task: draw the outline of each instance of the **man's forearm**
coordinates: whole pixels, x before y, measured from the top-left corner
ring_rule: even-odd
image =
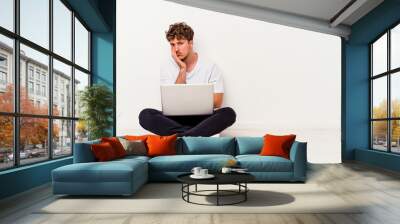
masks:
[[[182,69],[179,72],[178,76],[175,82],[175,84],[186,84],[186,70]]]
[[[213,99],[214,103],[214,108],[220,108],[222,104],[223,100],[223,93],[214,93]]]

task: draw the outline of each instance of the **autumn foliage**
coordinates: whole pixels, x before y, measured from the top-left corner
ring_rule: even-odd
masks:
[[[24,149],[26,145],[46,144],[48,139],[48,118],[43,118],[21,117],[20,120],[20,148]],[[13,116],[0,116],[0,148],[13,148]],[[30,100],[25,88],[21,86],[20,91],[20,108],[21,114],[48,115],[48,109],[47,105],[43,106],[34,105],[34,103]],[[5,93],[0,93],[0,111],[5,112],[13,112],[14,102],[13,89],[13,85],[8,85]],[[57,125],[53,125],[53,138],[58,138],[59,132],[59,128]],[[58,114],[58,111],[55,112]]]
[[[373,127],[373,132],[374,138],[385,139],[386,139],[387,133],[387,121],[375,121]],[[379,103],[379,105],[373,108],[373,118],[386,118],[388,117],[387,108],[387,102],[388,101],[384,100]],[[392,131],[392,142],[398,141],[400,137],[400,122],[398,121],[392,121],[392,127],[391,125]],[[392,112],[391,117],[396,117],[396,118],[400,117],[400,100],[396,99],[392,100],[391,108]]]

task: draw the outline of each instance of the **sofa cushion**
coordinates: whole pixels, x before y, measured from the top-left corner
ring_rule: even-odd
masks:
[[[125,156],[126,156],[126,152],[123,146],[117,137],[104,137],[102,138],[101,139],[102,143],[104,142],[108,142],[112,147],[114,150],[115,154],[117,158],[121,158]]]
[[[177,147],[177,154],[191,155],[208,154],[217,154],[234,155],[235,151],[235,143],[234,138],[230,137],[183,137],[179,139]]]
[[[147,148],[148,148],[147,145],[146,141],[149,136],[155,136],[152,134],[147,134],[145,135],[138,135],[140,136],[132,135],[126,135],[122,137],[125,139],[131,141],[136,141],[138,140],[143,141],[146,147]]]
[[[126,156],[126,157],[115,160],[112,162],[129,162],[127,163],[137,160],[145,162],[149,162],[147,161],[151,158],[147,156],[131,155],[130,156]]]
[[[91,149],[97,161],[101,161],[100,162],[113,160],[117,158],[119,158],[118,157],[115,152],[115,151],[110,143],[106,142],[104,142],[97,144],[93,144],[91,145]]]
[[[237,141],[236,150],[236,155],[251,154],[259,154],[263,146],[263,137],[236,137],[236,143]]]
[[[52,171],[53,181],[62,182],[128,182],[132,181],[133,172],[134,173],[144,172],[142,175],[147,175],[147,163],[139,159],[124,159],[118,160],[104,162],[79,163],[67,165],[56,169]]]
[[[149,160],[149,170],[153,172],[156,171],[160,171],[167,172],[171,171],[178,172],[190,172],[193,167],[202,167],[208,169],[212,172],[218,171],[226,164],[229,159],[236,159],[230,155],[221,155],[209,154],[207,155],[184,155],[164,156],[154,157]]]
[[[176,153],[176,144],[177,136],[175,133],[174,135],[166,136],[160,136],[156,135],[152,136],[148,136],[146,141],[148,149],[148,156],[154,157],[155,156],[171,155],[175,155]]]
[[[139,155],[143,156],[147,155],[147,150],[145,142],[144,142],[140,140],[128,140],[124,138],[118,138],[125,150],[127,156],[130,155]]]
[[[282,157],[274,156],[270,156],[250,155],[239,155],[235,157],[238,161],[241,168],[247,168],[249,172],[292,172],[293,170],[293,164],[291,160],[286,159]]]
[[[73,158],[73,162],[76,163],[92,162],[96,161],[96,157],[95,159],[93,152],[91,150],[91,145],[94,144],[99,144],[101,141],[98,139],[96,140],[84,142],[75,143],[74,148]]]
[[[262,149],[261,150],[260,155],[265,156],[278,156],[283,157],[287,159],[290,159],[289,155],[290,153],[290,149],[294,141],[295,141],[296,135],[290,134],[292,135],[287,135],[279,136],[267,134],[264,137],[264,144]]]
[[[122,138],[124,138],[128,140],[134,141],[136,140],[140,140],[145,142],[148,136],[152,136],[150,135],[142,135],[138,136],[130,135],[126,135]]]

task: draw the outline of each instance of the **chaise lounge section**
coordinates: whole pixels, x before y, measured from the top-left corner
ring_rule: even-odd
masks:
[[[96,144],[101,141],[91,141],[84,143],[79,143],[75,144],[74,159],[74,163],[53,170],[52,177],[53,193],[56,194],[79,195],[132,195],[142,186],[148,181],[148,163],[149,157],[143,156],[128,156],[124,158],[105,162],[97,162],[90,148],[91,144]]]
[[[104,162],[97,162],[91,150],[91,144],[99,143],[99,141],[92,141],[75,144],[74,163],[66,166],[60,167],[52,171],[53,183],[53,194],[80,195],[132,195],[142,186],[149,181],[155,182],[168,181],[176,181],[176,177],[181,174],[190,172],[192,168],[198,166],[206,168],[213,172],[217,172],[231,160],[236,160],[241,167],[246,169],[256,177],[256,181],[265,182],[274,182],[278,181],[291,182],[302,182],[306,181],[307,157],[307,143],[294,142],[290,151],[290,159],[274,156],[259,156],[260,151],[263,145],[263,137],[182,137],[177,140],[176,149],[177,155],[159,156],[153,158],[145,156],[128,156],[121,159]]]

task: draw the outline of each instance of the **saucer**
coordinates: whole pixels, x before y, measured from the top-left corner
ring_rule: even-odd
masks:
[[[196,175],[192,174],[191,176],[190,174],[190,178],[197,179],[210,179],[215,177],[215,176],[211,174],[203,175]]]
[[[237,173],[246,174],[250,173],[246,170],[233,170],[232,172]]]

